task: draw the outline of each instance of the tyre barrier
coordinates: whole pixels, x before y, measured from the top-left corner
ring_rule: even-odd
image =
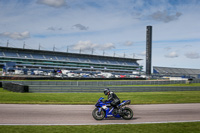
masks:
[[[9,82],[7,83],[3,83],[2,87],[3,87],[4,90],[7,90],[15,92],[21,92],[22,93],[29,92],[29,86],[15,83]]]

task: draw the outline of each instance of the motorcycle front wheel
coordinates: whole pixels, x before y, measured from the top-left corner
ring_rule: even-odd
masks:
[[[103,120],[105,116],[105,113],[102,109],[100,113],[98,108],[95,108],[92,113],[93,118],[97,120]]]
[[[131,108],[127,107],[126,106],[123,110],[123,114],[122,118],[126,120],[128,120],[132,119],[133,115],[133,112]]]

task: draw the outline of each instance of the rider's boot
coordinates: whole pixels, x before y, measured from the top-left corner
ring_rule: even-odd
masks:
[[[119,106],[117,106],[117,108],[118,114],[122,114],[122,108]]]

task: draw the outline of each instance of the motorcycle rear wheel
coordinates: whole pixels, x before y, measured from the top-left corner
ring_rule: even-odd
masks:
[[[99,114],[99,109],[97,108],[95,108],[92,113],[93,118],[97,120],[103,120],[105,117],[105,113],[102,109],[100,113]]]
[[[133,118],[133,112],[131,108],[127,107],[126,106],[123,110],[123,114],[122,118],[126,120],[129,120]]]

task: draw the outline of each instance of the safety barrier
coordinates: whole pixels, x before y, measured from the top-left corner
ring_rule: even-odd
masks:
[[[106,81],[100,82],[94,81],[96,82],[77,81],[67,82],[59,81],[61,82],[55,81],[11,81],[13,82],[8,81],[4,81],[2,82],[3,88],[11,91],[18,92],[22,92],[43,93],[52,93],[81,92],[102,92],[104,88],[108,87],[117,92],[144,92],[165,91],[198,91],[200,90],[200,86],[161,86],[159,85],[170,84],[184,84],[188,83],[185,80],[181,81]],[[200,80],[194,80],[190,83],[196,82],[194,83],[199,83],[200,81]],[[146,86],[126,86],[128,85],[148,85]],[[149,85],[155,85],[153,86],[147,86]]]
[[[30,85],[29,88],[29,92],[36,93],[72,93],[74,92],[79,93],[94,93],[94,92],[98,93],[102,93],[105,88],[105,85],[104,87],[102,86],[44,86],[46,85],[40,86],[36,86]],[[128,87],[126,86],[122,87],[116,86],[111,86],[113,87],[109,87],[112,91],[119,92],[152,92],[169,91],[200,91],[200,86],[132,86]]]
[[[29,87],[26,85],[19,84],[10,82],[11,83],[7,82],[9,83],[3,83],[2,88],[3,86],[3,89],[15,92],[19,92],[24,93],[25,92],[29,92]]]
[[[174,81],[164,80],[143,81],[145,80],[140,81],[136,81],[132,80],[134,81],[12,81],[12,82],[20,84],[29,85],[59,85],[76,86],[106,86],[111,85],[109,86],[126,85],[159,85],[174,84],[178,84],[195,83],[200,83],[200,80],[194,80],[189,82],[186,80],[178,80]],[[9,81],[2,81],[5,82],[11,82]]]

